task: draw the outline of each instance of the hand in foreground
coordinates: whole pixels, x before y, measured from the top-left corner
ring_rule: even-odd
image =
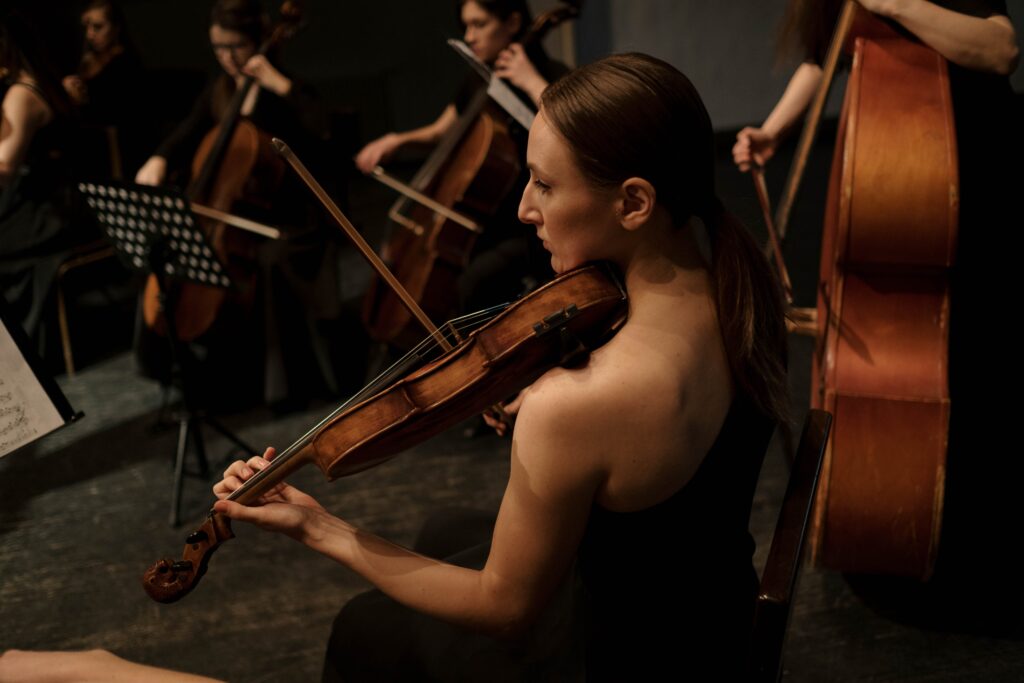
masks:
[[[732,150],[734,161],[741,172],[747,172],[754,166],[763,167],[774,155],[778,142],[774,136],[760,128],[746,127],[737,134],[737,141]]]
[[[107,651],[100,650],[65,652],[49,651],[25,651],[9,650],[0,655],[0,683],[95,683],[115,681],[146,681],[150,683],[217,683],[211,679],[137,664],[120,658]]]
[[[245,505],[225,499],[257,472],[268,466],[275,454],[274,448],[267,448],[263,456],[255,456],[246,461],[235,461],[224,471],[224,478],[213,487],[214,494],[220,499],[214,505],[214,510],[234,520],[249,522],[268,530],[283,533],[299,541],[303,541],[311,521],[319,516],[329,514],[314,498],[284,482],[279,483],[251,504]]]

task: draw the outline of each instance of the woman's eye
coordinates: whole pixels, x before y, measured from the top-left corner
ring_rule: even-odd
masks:
[[[547,193],[551,187],[538,179],[534,179],[533,182],[534,186],[542,193]]]

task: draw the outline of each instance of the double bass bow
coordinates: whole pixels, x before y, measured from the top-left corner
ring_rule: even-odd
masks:
[[[811,406],[828,410],[835,418],[831,443],[825,457],[812,526],[812,551],[819,564],[843,571],[928,578],[934,567],[941,525],[950,406],[948,381],[949,273],[954,258],[959,201],[957,152],[946,61],[934,50],[904,36],[847,0],[826,60],[827,75],[816,98],[775,223],[782,233],[840,48],[853,36],[853,62],[841,114],[826,206],[818,284]]]
[[[522,170],[516,146],[509,134],[507,117],[497,111],[486,89],[480,89],[407,186],[387,175],[380,168],[373,176],[402,194],[389,211],[389,217],[397,227],[382,250],[382,256],[398,279],[429,316],[445,320],[458,306],[458,278],[466,266],[477,238],[487,217],[493,215],[515,184]],[[380,280],[373,279],[364,299],[363,319],[370,336],[378,341],[404,346],[419,337],[417,324],[391,288],[380,286]],[[537,17],[521,41],[525,46],[537,42],[551,29],[579,14],[578,3],[556,8]]]
[[[238,224],[219,217],[231,213],[236,202],[244,200],[255,205],[266,204],[284,175],[284,166],[273,150],[268,135],[242,116],[242,109],[256,81],[255,76],[246,76],[233,95],[219,123],[205,135],[193,158],[191,183],[185,192],[197,212],[210,219],[204,228],[216,255],[227,267],[228,274],[237,285],[242,302],[250,300],[254,289],[253,241],[243,232],[225,230],[225,226]],[[147,281],[143,299],[143,316],[147,326],[161,334],[166,334],[165,316],[174,315],[174,331],[181,341],[192,341],[212,327],[227,296],[227,290],[186,282],[177,284],[175,311],[162,311],[158,279],[152,274]],[[296,34],[302,25],[302,13],[298,2],[286,0],[280,10],[280,19],[267,39],[259,46],[258,54],[266,56],[271,50]]]
[[[461,317],[438,329],[428,323],[430,335],[409,354],[290,445],[227,498],[243,504],[250,503],[299,468],[313,461],[330,481],[375,466],[529,385],[552,366],[573,363],[616,331],[626,315],[626,293],[614,275],[603,265],[589,265],[566,273],[509,306]],[[161,559],[143,575],[143,588],[157,602],[172,603],[190,593],[205,572],[212,554],[223,542],[233,537],[229,518],[212,511],[202,526],[188,536],[181,560]],[[383,265],[344,215],[282,143],[280,148],[375,268]],[[398,281],[384,269],[379,275],[393,285]],[[398,296],[407,302],[412,299],[398,284]]]

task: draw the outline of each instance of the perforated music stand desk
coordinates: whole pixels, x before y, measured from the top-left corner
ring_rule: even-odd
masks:
[[[100,183],[82,182],[78,188],[123,262],[134,271],[156,276],[161,292],[160,299],[171,350],[171,367],[172,386],[176,380],[182,395],[183,412],[179,420],[179,436],[176,450],[174,483],[170,520],[172,526],[180,525],[180,504],[186,456],[190,437],[195,448],[201,476],[207,476],[208,468],[201,430],[203,421],[247,453],[256,454],[253,449],[213,418],[196,410],[183,363],[185,350],[175,330],[174,317],[166,312],[175,310],[176,283],[184,282],[229,289],[231,281],[206,239],[190,209],[190,203],[177,189],[121,183]]]

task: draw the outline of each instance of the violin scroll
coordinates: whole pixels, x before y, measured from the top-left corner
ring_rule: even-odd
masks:
[[[210,558],[215,550],[224,542],[234,537],[229,518],[223,515],[211,512],[207,520],[187,537],[185,546],[181,559],[176,561],[165,558],[158,561],[143,574],[143,587],[147,594],[154,600],[161,603],[173,603],[185,596],[193,589],[205,573]]]

